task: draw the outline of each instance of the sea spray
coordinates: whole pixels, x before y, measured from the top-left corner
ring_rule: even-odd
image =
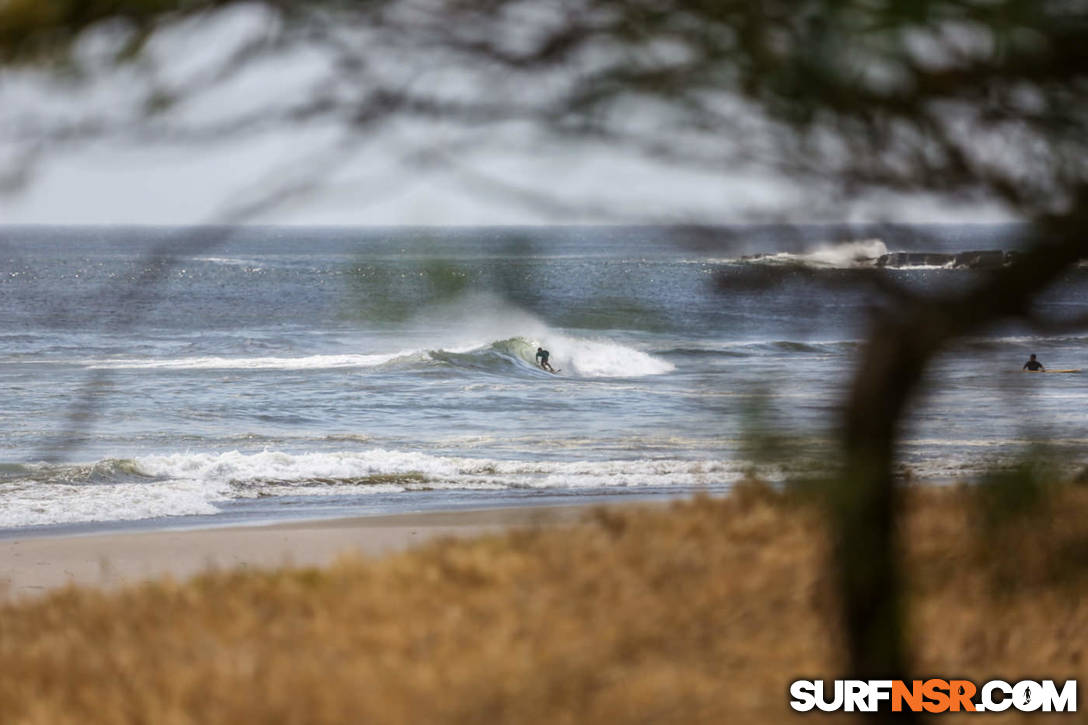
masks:
[[[745,261],[774,264],[790,264],[824,268],[850,268],[860,266],[870,266],[878,259],[888,253],[885,243],[879,239],[865,239],[831,243],[819,244],[809,251],[800,253],[784,253],[762,254],[747,258]]]
[[[544,338],[541,343],[552,353],[551,364],[569,374],[580,377],[639,377],[664,374],[673,371],[676,367],[671,363],[635,349],[608,341],[578,338],[557,334],[553,334]]]
[[[492,329],[492,334],[521,329],[530,333],[502,339],[481,340],[480,319],[474,318],[465,324],[464,329],[446,330],[442,335],[446,342],[442,347],[369,354],[312,355],[293,357],[234,357],[212,356],[159,359],[126,358],[88,361],[83,364],[92,369],[203,370],[267,371],[271,370],[408,369],[424,367],[433,362],[474,369],[492,369],[497,372],[536,368],[535,351],[539,345],[551,350],[553,366],[562,367],[569,377],[638,377],[663,374],[674,370],[673,364],[631,347],[603,338],[590,339],[561,333],[522,312],[515,311]],[[515,365],[494,365],[504,360]]]

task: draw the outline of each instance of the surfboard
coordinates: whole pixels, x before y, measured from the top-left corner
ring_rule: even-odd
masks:
[[[1045,370],[1033,371],[1029,370],[1024,372],[1043,373],[1078,373],[1082,372],[1081,369],[1063,369],[1061,370]]]

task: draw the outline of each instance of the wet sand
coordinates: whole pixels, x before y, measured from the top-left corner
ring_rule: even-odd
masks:
[[[174,531],[144,531],[48,537],[38,536],[0,540],[0,599],[20,599],[70,584],[116,587],[164,576],[184,578],[208,569],[248,569],[327,564],[342,554],[378,555],[404,549],[435,538],[472,536],[518,526],[533,527],[575,522],[589,509],[585,506],[556,506],[417,513],[292,522],[260,526],[246,526]]]

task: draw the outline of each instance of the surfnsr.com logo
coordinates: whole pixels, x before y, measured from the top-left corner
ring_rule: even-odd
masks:
[[[790,705],[795,711],[806,712],[816,709],[826,712],[874,712],[881,710],[936,713],[955,712],[1002,712],[1011,708],[1023,712],[1077,712],[1077,680],[1067,680],[1060,688],[1053,680],[1008,682],[994,679],[979,686],[968,680],[929,679],[925,680],[836,680],[830,683],[820,680],[796,680],[790,686]]]

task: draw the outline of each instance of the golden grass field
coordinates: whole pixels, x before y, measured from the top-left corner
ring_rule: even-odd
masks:
[[[812,501],[750,483],[725,499],[700,498],[666,507],[597,510],[578,526],[515,531],[472,540],[442,541],[380,560],[345,559],[328,568],[209,574],[186,582],[158,581],[116,592],[70,588],[34,600],[7,604],[0,613],[0,721],[6,723],[716,723],[775,722],[788,716],[788,684],[792,679],[844,676],[822,518]],[[916,675],[1013,680],[1026,677],[1088,680],[1088,486],[1056,487],[1040,502],[993,513],[970,488],[909,488],[903,525],[909,581],[910,629]],[[990,723],[1010,722],[1017,715],[987,715]],[[1085,722],[1083,711],[1061,721]]]

